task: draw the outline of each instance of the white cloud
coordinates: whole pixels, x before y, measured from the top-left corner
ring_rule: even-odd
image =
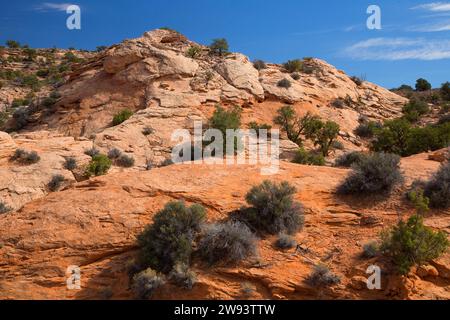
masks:
[[[359,42],[343,50],[343,54],[353,59],[362,60],[386,60],[390,61],[407,60],[433,60],[450,59],[450,40],[438,40],[440,39],[431,40],[420,38],[421,39],[401,38],[374,38]]]
[[[66,11],[67,7],[71,6],[73,4],[67,3],[57,3],[45,2],[35,7],[35,10],[44,12],[51,11]]]
[[[410,9],[422,9],[435,12],[441,12],[450,11],[450,3],[440,2],[435,2],[431,3],[428,3],[416,6]]]
[[[426,32],[435,32],[450,31],[450,21],[444,21],[442,22],[419,26],[411,27],[407,30],[409,31]]]

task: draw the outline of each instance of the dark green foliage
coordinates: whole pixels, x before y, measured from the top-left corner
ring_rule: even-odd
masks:
[[[19,82],[21,86],[28,87],[35,91],[39,90],[40,86],[40,83],[38,78],[34,75],[24,75],[23,77],[19,79]]]
[[[220,55],[221,56],[227,53],[228,53],[229,47],[227,40],[223,38],[218,38],[220,39],[214,39],[210,46],[209,47],[210,49],[212,54]]]
[[[250,122],[248,126],[250,127],[248,128],[255,131],[258,138],[260,135],[260,131],[262,130],[266,130],[267,132],[267,137],[270,138],[271,136],[271,132],[272,126],[268,124],[259,124],[256,122]]]
[[[4,203],[5,202],[0,201],[0,214],[4,214],[9,212],[12,211],[12,208],[11,208]]]
[[[372,138],[374,135],[376,130],[381,128],[382,124],[378,122],[374,121],[371,121],[367,122],[361,122],[355,130],[355,134],[363,138]]]
[[[409,92],[412,92],[414,90],[411,86],[403,84],[404,85],[402,85],[398,88],[394,90]]]
[[[132,284],[131,288],[133,292],[138,299],[147,299],[151,297],[155,290],[164,284],[165,282],[163,275],[159,274],[153,270],[149,268],[135,275],[132,280]]]
[[[77,57],[74,53],[70,52],[68,52],[64,55],[64,59],[71,63],[79,63],[83,61],[83,59]]]
[[[281,108],[277,111],[277,115],[274,119],[274,123],[280,126],[282,131],[286,133],[289,140],[299,145],[302,145],[302,140],[301,135],[308,131],[311,132],[312,124],[321,119],[316,116],[308,113],[303,117],[299,117],[293,107],[288,105]]]
[[[367,155],[361,152],[357,151],[353,151],[353,152],[346,153],[342,155],[335,160],[334,166],[337,167],[346,167],[348,168],[355,164],[359,163],[368,156]]]
[[[445,209],[450,207],[450,163],[448,162],[443,164],[433,177],[426,184],[424,190],[424,195],[429,198],[430,202],[430,206],[434,208],[445,208]]]
[[[8,47],[11,48],[19,48],[21,47],[20,43],[14,40],[8,40],[5,42]]]
[[[312,140],[315,146],[319,146],[319,149],[324,157],[328,156],[331,148],[333,144],[338,136],[340,129],[339,125],[332,121],[323,122],[320,120],[316,120],[306,129],[306,137]]]
[[[400,221],[391,231],[382,233],[382,240],[381,251],[391,258],[397,270],[401,274],[407,274],[413,266],[425,264],[437,258],[445,252],[449,245],[446,233],[441,231],[437,232],[423,225],[423,217],[419,215],[412,215],[406,222]]]
[[[133,112],[132,111],[128,109],[124,109],[118,113],[113,117],[113,122],[112,120],[113,126],[116,126],[124,122],[130,118],[133,114]]]
[[[40,161],[40,158],[37,152],[33,151],[29,152],[22,149],[17,149],[14,154],[9,160],[14,161],[24,165],[29,165],[34,164]]]
[[[325,160],[324,156],[320,153],[319,153],[312,151],[307,151],[303,148],[301,147],[296,153],[294,158],[292,161],[293,163],[307,165],[320,166],[324,166],[325,164]]]
[[[111,160],[105,155],[101,154],[96,154],[98,155],[93,156],[91,161],[88,166],[86,170],[86,175],[87,177],[96,176],[100,176],[106,174],[110,168],[112,164]]]
[[[447,124],[445,123],[450,123],[450,114],[446,114],[444,115],[439,118],[438,125]]]
[[[197,276],[194,272],[190,270],[188,265],[183,263],[177,263],[174,267],[169,276],[172,281],[177,285],[186,289],[187,289],[191,290],[196,282],[197,282]]]
[[[296,60],[290,60],[283,64],[284,70],[285,68],[287,72],[292,73],[297,72],[301,72],[303,68],[303,61],[299,59],[294,59]]]
[[[450,101],[450,82],[446,82],[441,86],[440,90],[440,94],[443,100]]]
[[[96,49],[97,52],[100,52],[105,50],[109,47],[105,46],[97,46]]]
[[[233,152],[230,150],[226,150],[227,141],[226,136],[226,129],[237,130],[241,127],[241,115],[242,111],[239,107],[235,107],[230,110],[225,110],[222,106],[217,106],[212,116],[209,120],[209,128],[213,129],[217,129],[221,131],[224,138],[223,144],[223,148],[224,154]],[[235,138],[234,146],[235,146],[234,150],[236,150],[241,142],[242,141],[238,141],[238,138]]]
[[[62,184],[65,180],[64,176],[57,174],[58,175],[53,175],[52,179],[50,181],[47,186],[48,186],[48,188],[51,192],[55,192],[58,191]]]
[[[338,193],[345,194],[366,194],[389,193],[396,184],[402,182],[402,175],[399,167],[400,157],[394,154],[376,153],[369,156],[365,157],[359,162],[354,164],[352,172],[338,189]]]
[[[299,80],[301,77],[299,73],[295,72],[296,73],[292,73],[291,76],[294,80]]]
[[[17,108],[21,106],[28,106],[30,103],[31,102],[27,99],[14,99],[11,105],[11,108]]]
[[[340,283],[341,282],[340,277],[331,272],[327,266],[322,264],[317,264],[319,265],[314,266],[313,272],[309,275],[306,281],[310,286],[317,287],[327,287],[335,285]]]
[[[277,86],[282,88],[289,89],[292,85],[290,81],[287,79],[285,78],[281,80],[277,83]]]
[[[43,78],[45,78],[49,76],[50,72],[50,70],[48,69],[41,69],[36,72],[36,76]]]
[[[246,210],[244,215],[249,224],[259,231],[275,234],[283,232],[289,234],[294,234],[303,228],[304,220],[303,206],[294,200],[294,196],[296,189],[287,182],[276,183],[266,180],[261,185],[255,186],[246,194],[246,201],[253,207]]]
[[[74,157],[70,157],[66,159],[64,166],[64,168],[70,171],[75,170],[77,167],[77,163],[75,158]]]
[[[141,264],[162,272],[170,272],[177,263],[182,263],[189,265],[191,255],[193,248],[193,243],[205,218],[205,211],[203,207],[199,205],[194,205],[187,208],[183,202],[170,202],[153,217],[153,224],[149,225],[138,237],[138,243],[140,247],[140,256]]]
[[[235,264],[248,257],[256,254],[257,250],[256,245],[256,238],[247,226],[240,222],[227,221],[229,222],[211,224],[206,227],[201,240],[199,243],[199,253],[204,260],[211,264],[215,264],[219,262],[226,264]]]
[[[20,107],[14,111],[13,116],[14,121],[16,130],[19,130],[23,128],[27,125],[29,121],[30,115],[29,109],[26,107]]]
[[[405,119],[406,119],[411,122],[415,122],[419,120],[420,116],[421,116],[429,112],[429,107],[427,103],[423,101],[415,99],[412,99],[409,103],[404,106],[402,111],[403,111]]]
[[[128,168],[133,167],[135,163],[135,159],[132,157],[125,154],[122,154],[117,158],[115,162],[117,166]]]
[[[277,239],[275,243],[276,247],[280,249],[289,249],[293,248],[297,246],[297,243],[295,239],[291,236],[287,234],[282,233],[280,234],[279,234]]]
[[[431,90],[432,86],[431,85],[426,79],[421,78],[416,81],[416,85],[415,86],[417,91],[426,91]]]
[[[186,53],[186,56],[194,59],[198,57],[201,53],[202,51],[201,47],[194,45],[189,48]]]
[[[262,70],[267,68],[266,63],[262,60],[255,60],[253,63],[254,68],[258,70]]]

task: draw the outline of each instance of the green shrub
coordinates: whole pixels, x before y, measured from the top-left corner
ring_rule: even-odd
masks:
[[[357,151],[353,151],[353,152],[346,153],[342,155],[335,160],[334,166],[337,167],[346,167],[348,168],[355,164],[359,163],[364,160],[366,156],[367,158],[367,155],[361,152]]]
[[[292,79],[297,80],[299,80],[301,77],[299,73],[292,73],[291,75]]]
[[[301,147],[296,153],[294,158],[292,162],[298,164],[308,165],[319,166],[324,166],[325,164],[325,160],[324,156],[320,153],[313,152],[311,151],[307,151],[303,148]]]
[[[132,284],[131,288],[133,292],[138,299],[146,299],[150,298],[156,289],[165,284],[164,276],[160,274],[149,268],[135,275],[132,280]]]
[[[282,88],[289,89],[292,85],[290,81],[287,79],[285,78],[283,79],[279,81],[278,80],[277,86]]]
[[[23,128],[27,125],[29,121],[30,115],[29,109],[26,107],[20,107],[14,111],[13,116],[15,127],[16,130],[19,130]]]
[[[100,152],[97,148],[93,147],[92,148],[85,150],[84,153],[85,154],[91,157],[93,157],[100,154]]]
[[[28,87],[35,91],[39,90],[40,88],[40,82],[38,78],[34,75],[24,75],[23,77],[19,79],[20,85],[26,87]]]
[[[327,287],[335,285],[340,283],[341,281],[340,277],[331,272],[327,266],[322,264],[317,264],[319,265],[314,266],[313,272],[309,275],[306,281],[310,286],[317,287]]]
[[[282,233],[293,234],[302,229],[304,222],[304,214],[302,205],[294,200],[294,196],[296,189],[287,182],[276,183],[266,180],[261,185],[255,186],[247,193],[246,200],[252,207],[245,211],[244,217],[255,229],[272,234]]]
[[[168,202],[166,206],[155,215],[153,219],[153,224],[149,225],[145,229],[138,237],[138,243],[140,247],[140,260],[142,265],[149,267],[162,272],[170,272],[177,263],[183,263],[189,265],[191,255],[194,241],[205,218],[205,209],[199,205],[193,205],[187,208],[183,202]]]
[[[209,120],[208,126],[212,129],[216,129],[221,131],[224,138],[223,143],[223,151],[229,153],[233,153],[229,150],[226,150],[227,141],[226,136],[226,131],[229,129],[234,130],[238,130],[241,125],[241,117],[242,111],[239,107],[235,107],[230,110],[225,110],[222,106],[217,106],[212,116]],[[235,138],[234,147],[234,152],[242,141],[238,141],[238,138]]]
[[[415,99],[414,99],[404,106],[402,111],[403,111],[405,119],[406,119],[411,122],[415,122],[419,120],[420,116],[421,116],[429,112],[429,108],[427,103],[426,102]]]
[[[212,54],[220,55],[221,56],[228,53],[229,47],[227,40],[223,38],[218,38],[220,39],[214,39],[210,46],[209,47],[211,51]]]
[[[262,60],[255,60],[253,63],[254,68],[260,71],[261,70],[266,69],[267,67],[266,63]]]
[[[286,133],[289,140],[301,146],[302,144],[302,140],[301,135],[312,131],[313,124],[320,120],[318,117],[308,112],[304,117],[300,118],[295,111],[292,106],[288,105],[279,109],[275,118],[274,119],[274,123],[280,126],[282,131]]]
[[[27,99],[14,99],[11,105],[11,108],[17,108],[22,106],[26,106],[29,105],[30,101]]]
[[[33,151],[29,152],[22,149],[17,149],[14,154],[9,160],[14,161],[24,165],[29,165],[34,164],[40,161],[40,158],[37,152]]]
[[[407,121],[403,119],[396,119],[392,120],[386,121],[381,129],[375,131],[375,138],[372,144],[372,150],[379,152],[384,152],[398,154],[402,156],[406,156],[408,147],[408,140],[410,136],[411,132],[411,124]]]
[[[113,126],[116,126],[124,122],[130,118],[133,114],[133,112],[132,111],[128,109],[124,109],[118,113],[113,117]]]
[[[250,122],[248,126],[250,130],[255,130],[257,137],[261,136],[260,135],[260,131],[262,130],[266,130],[267,131],[267,135],[270,139],[272,126],[268,124],[259,124],[256,122]]]
[[[448,162],[442,165],[432,178],[426,184],[424,190],[424,195],[429,198],[430,202],[430,206],[434,208],[450,208],[450,163]]]
[[[365,157],[359,162],[354,164],[352,173],[347,178],[338,188],[338,193],[345,194],[371,194],[383,192],[389,193],[396,184],[402,182],[402,175],[399,167],[400,157],[394,154],[376,153],[369,156]]]
[[[4,214],[9,212],[12,211],[12,208],[6,205],[4,202],[0,201],[0,214]]]
[[[194,45],[189,48],[186,53],[187,57],[189,57],[193,59],[197,58],[201,53],[202,51],[201,47]]]
[[[52,179],[50,181],[47,186],[48,186],[48,188],[51,192],[55,192],[58,191],[65,180],[65,177],[59,174],[55,174],[57,175],[53,175]]]
[[[132,157],[125,154],[121,154],[115,161],[116,165],[121,167],[128,168],[133,167],[135,163],[135,159]]]
[[[191,290],[196,282],[197,282],[197,277],[196,273],[190,270],[188,265],[183,263],[177,263],[174,267],[169,276],[172,281],[177,285],[184,288]]]
[[[372,138],[374,135],[376,130],[381,128],[382,124],[378,122],[374,121],[370,121],[368,122],[364,122],[359,124],[357,128],[355,130],[355,134],[363,138]]]
[[[450,82],[443,83],[440,89],[440,94],[443,100],[450,101]]]
[[[93,156],[86,170],[86,176],[88,177],[105,175],[108,171],[110,168],[112,164],[111,160],[105,155],[101,154],[98,154]]]
[[[292,73],[297,72],[301,72],[303,68],[303,61],[299,59],[294,59],[296,60],[290,60],[283,64],[284,70],[285,68],[287,72]]]
[[[314,125],[308,127],[306,133],[306,137],[312,140],[315,146],[318,146],[324,157],[328,156],[331,148],[333,144],[337,138],[340,131],[340,128],[338,124],[332,121],[323,122],[317,119],[313,124]]]
[[[281,233],[280,233],[275,243],[276,247],[280,249],[289,249],[293,248],[297,246],[297,243],[295,239],[291,236],[287,234]]]
[[[41,69],[36,72],[36,76],[43,78],[44,78],[48,77],[50,73],[49,69]]]
[[[8,40],[5,42],[8,47],[11,48],[19,48],[21,47],[20,43],[14,40]]]
[[[421,78],[416,81],[416,85],[415,86],[417,91],[426,91],[431,90],[432,87],[430,83],[426,80],[422,78]]]
[[[76,169],[77,167],[77,162],[75,158],[73,157],[68,157],[65,161],[64,168],[70,171],[72,171]]]
[[[206,227],[199,244],[199,252],[202,258],[211,264],[214,264],[220,262],[224,264],[235,264],[248,257],[256,254],[257,250],[256,245],[256,238],[247,226],[240,222],[227,221],[229,222],[211,224]]]
[[[0,130],[1,132],[1,127],[7,122],[9,118],[9,114],[5,111],[0,111]]]
[[[430,228],[423,225],[423,218],[419,215],[412,215],[406,222],[401,221],[393,229],[382,234],[382,240],[381,251],[391,258],[397,270],[401,274],[407,274],[413,266],[425,264],[438,257],[446,251],[449,245],[446,233],[442,232],[435,232]]]

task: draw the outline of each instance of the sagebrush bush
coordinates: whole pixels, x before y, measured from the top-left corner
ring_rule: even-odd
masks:
[[[292,85],[290,81],[287,79],[285,78],[283,79],[279,81],[278,80],[277,86],[282,88],[289,89]]]
[[[331,272],[327,266],[322,264],[319,264],[315,266],[312,272],[305,281],[310,285],[314,287],[327,287],[335,285],[340,283],[341,281],[340,277],[335,274]]]
[[[122,151],[116,148],[114,148],[108,151],[108,158],[112,160],[119,158],[122,154]]]
[[[353,151],[353,152],[346,153],[342,155],[335,160],[334,166],[337,167],[345,167],[350,168],[353,164],[360,163],[367,155],[361,152],[357,151]]]
[[[296,72],[291,74],[292,79],[297,80],[299,80],[301,77],[299,73]]]
[[[64,168],[70,171],[71,171],[77,168],[77,162],[75,158],[73,157],[68,157],[70,158],[66,158],[64,166]]]
[[[442,165],[432,178],[426,184],[424,190],[424,195],[429,198],[429,202],[431,207],[436,208],[445,208],[445,209],[450,207],[450,162],[445,163],[447,164]]]
[[[164,276],[149,268],[133,276],[131,288],[133,292],[138,299],[147,299],[151,297],[155,290],[161,286],[165,283]]]
[[[197,281],[197,277],[196,273],[190,270],[188,265],[184,263],[177,263],[172,270],[169,275],[170,279],[177,285],[184,288],[191,290]]]
[[[12,211],[12,207],[11,209],[8,205],[7,206],[4,202],[0,201],[0,214],[4,214],[9,212]]]
[[[338,188],[338,193],[345,194],[362,194],[385,193],[389,193],[395,185],[399,183],[403,180],[399,165],[400,157],[393,154],[379,153],[375,153],[364,158],[353,166],[353,170],[344,182]]]
[[[170,202],[153,217],[153,224],[149,225],[138,237],[138,243],[140,247],[140,262],[146,267],[150,267],[158,271],[165,272],[170,272],[177,263],[182,263],[189,265],[191,255],[194,241],[205,218],[205,209],[199,205],[193,205],[189,208],[182,202]]]
[[[52,178],[48,184],[48,188],[51,192],[55,192],[58,191],[65,180],[65,177],[59,174],[55,174],[57,175],[53,175]]]
[[[297,72],[301,72],[303,67],[303,61],[299,59],[294,59],[296,60],[290,60],[283,64],[283,66],[286,70],[287,72],[292,73]]]
[[[146,126],[148,127],[146,127],[142,130],[142,134],[146,136],[150,135],[154,133],[154,129],[150,127]]]
[[[276,247],[280,249],[290,249],[296,247],[297,243],[295,239],[290,235],[284,233],[280,233],[275,243]]]
[[[364,122],[359,124],[355,131],[354,131],[357,136],[364,138],[371,138],[374,136],[375,132],[376,129],[380,129],[382,126],[382,124],[378,122],[372,121],[368,121],[370,122]]]
[[[133,112],[129,109],[125,109],[117,113],[113,118],[113,122],[112,120],[113,126],[116,126],[124,122],[130,118],[133,114]]]
[[[320,166],[324,166],[325,164],[325,159],[323,155],[323,154],[312,151],[306,151],[304,148],[300,148],[296,153],[294,158],[292,161],[293,163],[307,165]]]
[[[201,238],[198,249],[201,256],[204,260],[211,264],[215,264],[219,262],[226,264],[234,264],[239,262],[248,257],[255,255],[257,251],[256,242],[256,238],[249,228],[241,222],[237,221],[228,221],[223,223],[215,223],[206,226]]]
[[[363,249],[362,256],[369,259],[374,257],[378,255],[379,251],[379,246],[377,242],[376,241],[373,241],[366,243],[363,245]]]
[[[262,70],[267,68],[267,67],[266,63],[262,60],[255,60],[253,63],[254,68],[258,70]]]
[[[40,156],[34,151],[29,152],[22,149],[16,149],[15,153],[13,155],[9,160],[14,161],[24,165],[29,165],[34,164],[40,161]]]
[[[335,98],[337,99],[334,99],[331,103],[332,106],[336,108],[340,109],[344,108],[346,104],[344,100],[340,98]]]
[[[419,120],[420,116],[421,116],[429,112],[429,107],[427,103],[423,101],[415,99],[411,99],[409,103],[404,106],[402,112],[403,110],[404,118],[407,120],[411,122],[415,122]]]
[[[93,156],[92,159],[86,169],[86,175],[87,177],[96,176],[100,176],[106,174],[109,170],[112,164],[111,160],[105,155],[101,154],[100,154]]]
[[[424,226],[422,216],[416,214],[412,216],[406,221],[401,221],[391,231],[385,231],[382,235],[382,240],[381,251],[391,258],[397,270],[401,274],[407,274],[413,266],[425,264],[437,258],[445,252],[449,245],[446,233],[441,231],[435,232],[431,228]]]
[[[198,57],[201,54],[202,50],[200,46],[194,45],[189,48],[186,53],[187,57],[193,58],[194,59]]]
[[[100,152],[97,148],[93,147],[84,151],[85,154],[91,157],[93,157],[100,154]]]
[[[122,154],[115,160],[116,165],[121,167],[128,168],[133,167],[135,163],[135,159],[131,156],[125,155],[127,154]]]
[[[13,116],[15,126],[15,130],[19,130],[23,128],[28,124],[30,117],[30,109],[27,107],[20,107],[14,111]]]
[[[245,214],[245,218],[255,229],[272,234],[284,232],[288,234],[293,234],[302,229],[304,222],[304,214],[302,205],[294,200],[293,196],[297,190],[287,182],[276,183],[266,180],[261,185],[255,186],[247,193],[246,200],[252,207],[247,210]]]

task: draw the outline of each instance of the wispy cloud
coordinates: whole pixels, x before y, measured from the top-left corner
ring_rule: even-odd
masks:
[[[343,50],[343,54],[353,59],[362,60],[386,60],[390,61],[407,60],[433,60],[450,59],[450,40],[446,40],[434,39],[434,40],[419,38],[420,39],[402,38],[374,38],[359,42]]]
[[[446,2],[435,2],[431,3],[428,3],[416,6],[411,8],[411,9],[415,10],[416,9],[421,9],[430,11],[435,12],[443,12],[450,11],[450,3]]]
[[[435,32],[450,31],[450,20],[446,20],[448,21],[443,21],[436,23],[429,24],[417,26],[413,26],[409,28],[408,27],[408,31],[421,32]]]
[[[45,12],[52,11],[66,11],[67,7],[68,7],[73,4],[67,3],[59,3],[45,2],[38,5],[33,8],[37,11]]]

